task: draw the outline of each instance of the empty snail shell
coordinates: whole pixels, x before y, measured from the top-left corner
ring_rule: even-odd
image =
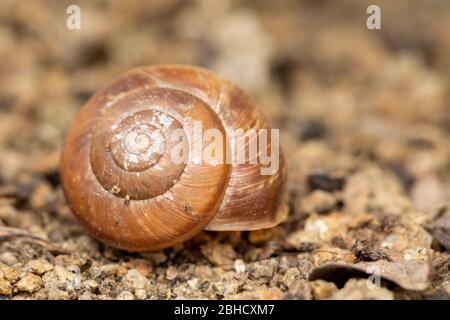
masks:
[[[287,214],[285,199],[286,168],[283,156],[280,149],[278,171],[269,175],[261,175],[261,163],[231,163],[225,159],[228,152],[236,154],[236,145],[227,142],[223,143],[223,152],[216,152],[214,161],[205,163],[193,157],[196,138],[193,128],[196,122],[202,124],[203,130],[212,129],[226,136],[229,129],[270,129],[270,125],[243,92],[234,85],[211,72],[197,67],[173,65],[163,65],[137,68],[125,73],[94,95],[80,111],[67,135],[62,154],[60,171],[63,190],[70,207],[81,222],[97,239],[111,246],[132,251],[149,251],[169,247],[187,240],[204,229],[221,231],[242,230],[252,230],[271,227],[281,222]],[[172,161],[173,150],[180,144],[188,149],[181,162]],[[178,141],[169,137],[175,132],[181,132]],[[248,147],[251,140],[246,139],[243,146]],[[270,140],[266,148],[272,148]]]

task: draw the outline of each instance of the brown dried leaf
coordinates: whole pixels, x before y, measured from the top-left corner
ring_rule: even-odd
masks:
[[[415,261],[393,262],[381,260],[370,262],[360,262],[355,264],[337,263],[328,263],[313,270],[309,278],[311,280],[321,279],[323,280],[332,281],[341,286],[350,278],[366,278],[371,275],[379,272],[382,279],[392,282],[406,290],[421,291],[426,289],[430,284],[432,269],[429,261],[423,262]]]

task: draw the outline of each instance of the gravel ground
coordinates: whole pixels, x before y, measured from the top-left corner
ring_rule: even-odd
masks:
[[[448,299],[450,294],[450,41],[450,3],[446,1],[377,1],[382,11],[382,30],[370,31],[365,27],[367,2],[363,1],[341,1],[337,4],[324,1],[209,1],[153,0],[144,4],[139,1],[81,1],[82,30],[69,31],[65,27],[67,1],[8,1],[0,3],[0,299],[170,299],[193,298],[224,299]],[[187,63],[210,68],[237,83],[251,95],[276,128],[280,128],[288,165],[290,214],[285,223],[273,229],[250,232],[204,232],[182,245],[159,252],[140,254],[119,251],[101,244],[89,236],[68,209],[59,185],[58,164],[63,138],[72,119],[91,95],[109,80],[131,67],[158,63]]]

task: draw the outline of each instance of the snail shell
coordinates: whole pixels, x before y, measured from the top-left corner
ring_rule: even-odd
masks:
[[[202,230],[252,230],[271,227],[281,222],[286,217],[285,191],[286,169],[281,149],[279,156],[279,170],[273,175],[261,175],[260,164],[235,164],[225,161],[226,152],[217,155],[219,161],[212,163],[197,163],[193,156],[195,136],[192,129],[196,121],[202,123],[204,131],[211,129],[218,130],[225,136],[228,129],[270,129],[270,125],[243,92],[231,83],[204,69],[188,66],[162,65],[137,68],[125,73],[94,95],[81,110],[67,135],[62,154],[61,165],[61,181],[64,193],[71,209],[86,228],[99,240],[114,247],[134,251],[149,251],[169,247],[187,240]],[[179,144],[187,147],[186,161],[175,163],[171,160],[171,151]],[[181,133],[178,142],[168,138],[176,130]],[[232,144],[224,143],[224,149],[236,147]],[[266,148],[270,149],[270,140]]]

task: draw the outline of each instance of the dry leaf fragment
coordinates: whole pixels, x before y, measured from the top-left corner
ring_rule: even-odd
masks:
[[[331,263],[325,264],[313,270],[308,279],[313,280],[320,279],[335,282],[340,288],[351,278],[369,278],[369,276],[379,274],[382,279],[392,282],[406,290],[421,291],[426,289],[430,285],[431,271],[431,265],[429,261],[424,262],[412,261],[392,262],[385,260],[379,260],[371,262],[360,262],[355,264],[337,263]]]

